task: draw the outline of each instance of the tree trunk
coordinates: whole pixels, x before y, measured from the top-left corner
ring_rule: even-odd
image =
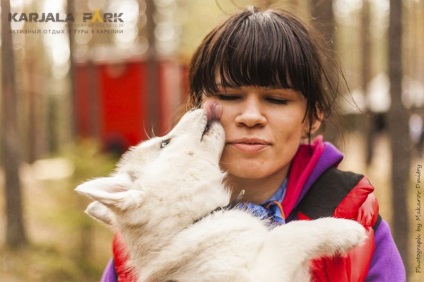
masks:
[[[69,71],[70,87],[69,92],[70,90],[71,106],[71,139],[76,140],[78,136],[77,121],[77,116],[78,116],[77,112],[76,91],[75,63],[73,58],[73,54],[74,40],[75,36],[73,32],[74,28],[73,21],[68,22],[69,42],[69,47],[70,53],[69,58],[70,66]],[[67,0],[67,9],[68,13],[75,14],[74,0]]]
[[[331,50],[327,53],[332,56],[335,52],[335,20],[333,10],[333,0],[325,0],[319,1],[313,0],[309,0],[310,11],[313,19],[313,24],[317,30],[319,30],[323,36],[327,47]],[[334,122],[330,121],[325,124],[325,136],[326,140],[335,144],[336,144],[341,131],[344,128],[339,128]],[[335,78],[338,74],[334,71],[333,73],[329,73],[331,78]],[[331,60],[334,58],[326,58]]]
[[[333,0],[321,0],[323,1],[310,0],[310,4],[311,16],[315,20],[317,25],[316,28],[321,31],[328,45],[334,50],[334,40],[335,22],[334,15],[332,7],[333,7]]]
[[[146,132],[153,136],[157,135],[160,128],[159,122],[159,102],[158,79],[158,69],[157,54],[155,40],[155,23],[154,18],[156,9],[154,1],[145,1],[146,5],[146,13],[147,21],[146,25],[148,42],[149,45],[147,53],[147,77],[146,81],[147,105],[146,121],[145,126]]]
[[[402,103],[401,97],[402,91],[402,79],[403,75],[402,64],[402,0],[390,0],[389,37],[389,72],[390,86],[391,106],[388,115],[388,126],[391,146],[392,164],[391,174],[392,176],[392,197],[393,219],[393,234],[406,268],[409,269],[408,242],[408,230],[409,226],[408,222],[407,205],[407,192],[409,189],[409,182],[411,155],[411,142],[409,136],[408,117],[408,113]]]
[[[19,167],[21,163],[21,150],[19,134],[18,103],[18,99],[15,84],[13,43],[8,20],[8,15],[10,11],[10,1],[2,1],[1,10],[1,34],[2,46],[1,50],[2,62],[2,85],[1,118],[2,122],[1,131],[1,146],[5,176],[6,221],[6,244],[13,248],[17,248],[26,244],[27,240],[23,218],[23,210],[21,190],[21,185],[19,175]]]
[[[369,82],[371,78],[371,57],[370,14],[370,4],[368,0],[364,0],[361,13],[361,70],[361,86],[365,99],[368,94],[367,87]],[[364,132],[366,140],[366,165],[369,166],[372,161],[374,153],[374,142],[376,137],[376,133],[374,126],[374,118],[372,114],[368,108],[367,109],[366,123],[362,124],[363,128],[362,128],[361,132]]]

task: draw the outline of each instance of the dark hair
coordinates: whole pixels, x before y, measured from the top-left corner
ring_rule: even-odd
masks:
[[[192,59],[189,75],[190,95],[190,103],[195,107],[201,106],[202,94],[208,95],[218,91],[216,78],[219,74],[222,87],[237,87],[249,85],[276,88],[290,88],[300,92],[307,100],[307,109],[305,115],[311,123],[312,118],[319,119],[318,113],[322,112],[325,118],[330,115],[332,107],[338,92],[332,79],[333,69],[329,71],[324,68],[324,64],[329,63],[329,57],[324,55],[326,49],[321,37],[294,15],[286,11],[280,10],[260,10],[256,8],[249,8],[231,16],[207,35],[196,51]],[[333,65],[338,69],[337,65]]]

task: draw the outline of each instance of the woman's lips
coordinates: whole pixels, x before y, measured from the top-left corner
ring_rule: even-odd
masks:
[[[243,152],[252,153],[258,152],[263,150],[269,146],[270,146],[270,143],[265,141],[261,139],[236,139],[238,140],[233,140],[226,143],[230,145]]]

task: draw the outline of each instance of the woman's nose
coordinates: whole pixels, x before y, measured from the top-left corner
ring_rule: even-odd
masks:
[[[263,114],[261,110],[260,103],[260,101],[258,101],[257,97],[248,97],[241,106],[240,112],[238,114],[235,119],[235,121],[237,125],[250,127],[261,126],[265,125],[266,123],[266,118]]]

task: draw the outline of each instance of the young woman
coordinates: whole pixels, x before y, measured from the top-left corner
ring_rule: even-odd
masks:
[[[228,172],[227,184],[233,189],[233,197],[237,196],[241,190],[245,190],[244,200],[250,208],[282,224],[295,220],[308,220],[326,216],[347,218],[359,221],[368,231],[368,238],[365,244],[351,251],[346,257],[322,258],[311,262],[311,270],[315,281],[405,281],[405,270],[388,225],[378,214],[378,204],[373,194],[373,187],[365,177],[354,173],[341,171],[336,168],[344,156],[331,144],[323,141],[322,137],[312,138],[326,118],[330,115],[337,92],[330,74],[326,69],[329,62],[317,37],[299,19],[287,12],[279,10],[261,10],[250,8],[233,15],[209,33],[194,54],[190,71],[190,101],[194,107],[206,106],[221,122],[226,132],[226,143],[221,160],[221,168]],[[104,281],[129,280],[134,279],[125,267],[126,254],[122,250],[123,243],[117,236],[114,242],[114,258],[104,273]]]

